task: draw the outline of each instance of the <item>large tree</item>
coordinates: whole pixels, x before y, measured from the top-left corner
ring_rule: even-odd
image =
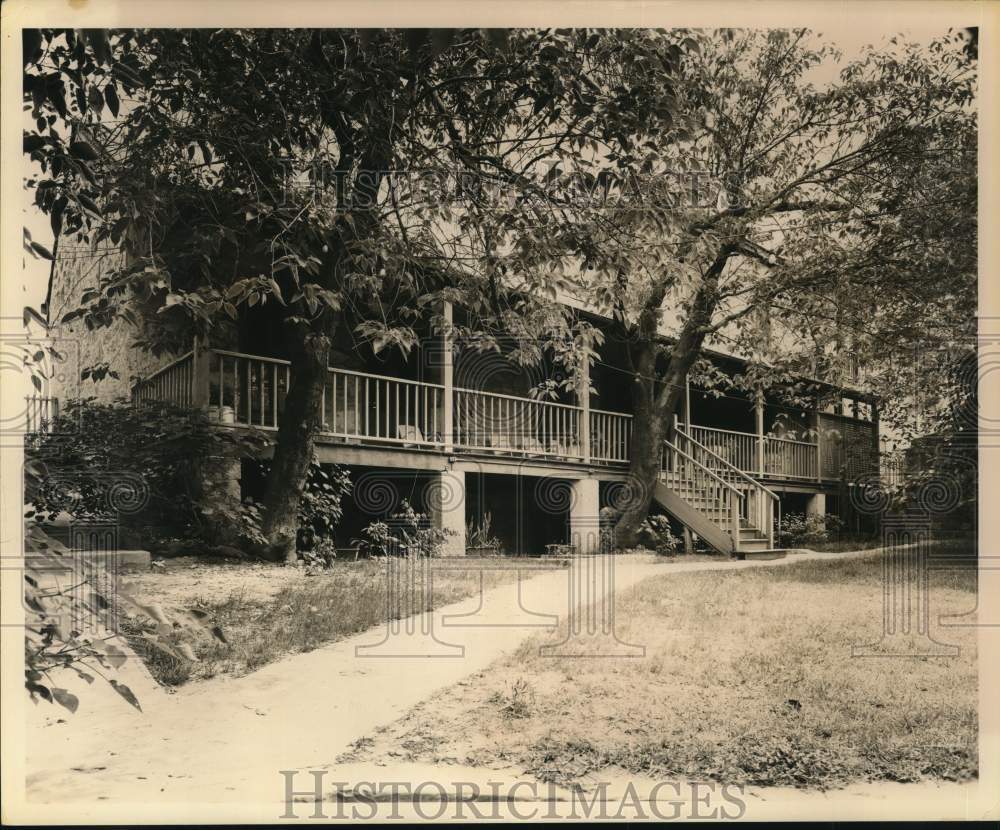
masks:
[[[953,316],[969,315],[974,289],[974,191],[968,191],[968,171],[975,168],[975,63],[960,34],[950,34],[924,46],[894,41],[883,51],[872,50],[830,72],[840,56],[809,31],[718,31],[681,58],[672,94],[678,103],[673,125],[639,156],[617,158],[622,178],[641,181],[643,201],[580,216],[578,233],[591,241],[583,283],[617,319],[633,363],[632,493],[617,525],[618,544],[633,545],[659,475],[660,451],[688,377],[711,342],[756,361],[746,376],[760,390],[832,352],[873,354],[890,335],[898,346],[959,297]],[[783,358],[762,348],[767,329],[782,341]]]
[[[499,328],[521,332],[520,358],[538,359],[540,337],[572,369],[588,358],[596,335],[555,303],[564,257],[579,254],[579,236],[566,232],[574,205],[562,164],[593,180],[667,130],[678,112],[671,79],[698,41],[683,31],[280,30],[104,31],[44,30],[25,34],[25,96],[35,125],[25,136],[25,149],[41,166],[36,203],[51,215],[54,231],[125,245],[130,255],[126,268],[106,275],[74,315],[97,327],[121,318],[142,322],[142,346],[154,350],[185,348],[192,334],[205,334],[246,308],[264,306],[284,325],[292,376],[265,493],[265,530],[276,553],[294,559],[295,519],[317,432],[331,339],[342,324],[377,348],[411,348],[419,320],[440,326],[440,301],[457,300],[472,310],[475,323],[463,334],[488,346]]]

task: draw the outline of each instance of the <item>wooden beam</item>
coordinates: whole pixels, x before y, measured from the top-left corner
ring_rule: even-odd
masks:
[[[765,469],[764,415],[764,399],[761,391],[757,390],[755,398],[755,426],[757,438],[757,471],[758,475],[764,475]]]
[[[442,334],[442,363],[443,407],[443,432],[444,452],[451,453],[454,449],[455,434],[454,425],[454,367],[453,306],[451,302],[445,301],[443,305],[443,313],[445,324]]]
[[[584,463],[589,464],[591,460],[590,397],[590,365],[589,359],[584,361],[580,371],[581,375],[578,381],[576,392],[577,404],[582,410],[579,415],[580,421],[580,433],[579,437]]]
[[[690,381],[689,374],[686,374],[685,379],[684,406],[684,418],[685,428],[689,430],[692,427],[691,418]]]

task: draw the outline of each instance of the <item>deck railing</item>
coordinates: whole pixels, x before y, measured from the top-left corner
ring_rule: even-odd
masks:
[[[454,392],[455,446],[467,449],[485,450],[580,460],[584,458],[581,427],[582,409],[571,405],[458,388]]]
[[[51,431],[53,421],[59,417],[60,411],[60,404],[59,399],[47,396],[33,395],[25,397],[25,431],[28,435],[46,433]]]
[[[165,401],[181,406],[189,406],[193,405],[194,355],[193,351],[189,351],[135,384],[132,389],[132,403],[137,404],[149,401]]]
[[[787,478],[816,479],[818,474],[817,467],[818,460],[817,445],[813,443],[766,436],[765,441],[765,474]]]
[[[770,436],[763,436],[763,470],[759,458],[761,438],[753,433],[732,431],[693,425],[689,430],[689,436],[729,463],[746,473],[792,479],[800,478],[816,480],[818,473],[817,468],[818,456],[816,443],[800,441]]]
[[[290,366],[288,361],[272,358],[253,356],[222,350],[213,350],[209,360],[209,407],[224,423],[268,429],[276,429],[289,384]]]
[[[330,368],[321,401],[321,420],[324,433],[359,443],[364,440],[411,445],[429,446],[442,445],[444,387],[420,382]],[[254,356],[214,349],[210,367],[209,406],[218,407],[220,420],[237,425],[276,430],[283,409],[290,381],[290,363],[284,360]]]
[[[590,439],[592,460],[600,462],[627,463],[630,459],[632,416],[628,414],[590,409]]]
[[[585,453],[584,408],[572,405],[463,388],[452,389],[453,445],[467,451],[555,458],[577,462],[588,460],[597,464],[628,464],[631,455],[632,415],[590,408],[588,417],[589,453]],[[351,443],[372,442],[441,449],[449,444],[445,431],[446,388],[442,385],[340,369],[330,369],[322,398],[323,432]],[[213,348],[208,354],[207,404],[213,417],[227,424],[277,430],[290,382],[290,361]],[[739,470],[752,476],[817,479],[817,444],[767,436],[762,441],[756,434],[699,426],[684,427],[691,439]],[[166,400],[186,406],[207,398],[195,395],[196,369],[194,352],[189,352],[133,386],[133,401]]]
[[[738,432],[694,425],[690,427],[689,433],[692,438],[740,470],[747,473],[759,472],[757,459],[758,447],[758,436],[752,433]]]
[[[324,432],[351,441],[369,440],[415,446],[442,446],[444,442],[444,387],[440,385],[330,368],[324,392],[322,408]]]
[[[883,486],[894,488],[903,486],[906,482],[907,468],[904,454],[896,452],[882,452],[879,457],[879,477]]]

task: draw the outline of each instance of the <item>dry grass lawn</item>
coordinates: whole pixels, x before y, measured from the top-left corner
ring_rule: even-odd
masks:
[[[645,657],[630,659],[574,659],[540,656],[539,646],[557,636],[532,638],[514,655],[420,707],[382,732],[362,741],[341,760],[407,760],[520,768],[542,779],[566,783],[612,768],[630,773],[774,785],[834,787],[861,780],[968,779],[977,774],[977,682],[975,629],[934,627],[938,639],[961,646],[958,657],[853,657],[851,647],[879,641],[882,629],[881,558],[877,555],[725,572],[663,574],[620,596],[616,609],[620,639],[646,646]],[[930,615],[967,613],[976,606],[974,570],[931,573]],[[923,640],[911,638],[918,651]]]
[[[182,660],[148,646],[136,633],[154,625],[150,619],[125,620],[122,626],[132,645],[158,681],[169,687],[222,674],[242,675],[292,653],[305,652],[384,623],[387,615],[386,568],[382,561],[336,562],[330,569],[308,574],[301,569],[272,564],[215,562],[188,558],[167,560],[164,569],[133,575],[123,588],[141,602],[156,603],[168,611],[172,608],[195,608],[208,612],[210,625],[219,625],[227,641],[223,643],[206,633],[193,646],[197,662]],[[437,572],[433,575],[431,600],[422,611],[446,605],[492,587],[517,578],[517,570],[485,570],[478,572],[465,570]]]

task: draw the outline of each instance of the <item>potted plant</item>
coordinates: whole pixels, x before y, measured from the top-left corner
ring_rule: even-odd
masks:
[[[488,512],[482,515],[481,522],[469,521],[466,526],[466,556],[499,556],[502,551],[502,543],[500,539],[491,533],[492,515]]]

